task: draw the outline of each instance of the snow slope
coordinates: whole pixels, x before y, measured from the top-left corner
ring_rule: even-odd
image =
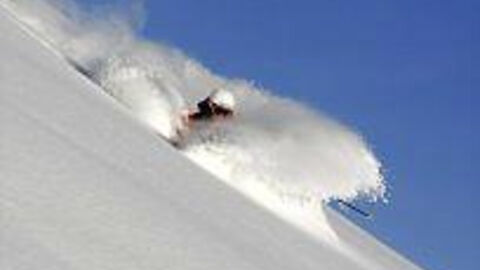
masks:
[[[327,210],[324,225],[333,230],[334,240],[318,238],[283,221],[199,167],[159,138],[151,130],[136,120],[99,88],[76,71],[61,57],[32,36],[7,12],[0,7],[0,53],[2,60],[0,67],[0,227],[0,269],[355,269],[418,269],[417,267],[371,237],[334,212]]]
[[[380,164],[361,136],[335,121],[292,100],[270,94],[265,90],[243,80],[233,80],[214,74],[191,58],[173,48],[149,41],[137,36],[129,22],[122,14],[98,11],[86,12],[67,0],[0,0],[1,4],[46,45],[73,64],[81,73],[100,86],[139,120],[167,138],[172,138],[181,124],[179,111],[194,107],[196,102],[217,87],[222,87],[234,93],[237,99],[236,116],[231,120],[211,125],[200,126],[184,140],[183,152],[195,162],[229,184],[277,212],[285,213],[280,200],[287,200],[288,206],[308,203],[312,213],[322,211],[316,206],[337,198],[348,200],[361,197],[374,200],[383,198],[386,190]],[[271,201],[264,201],[265,193],[271,193]],[[266,191],[256,195],[257,189]]]

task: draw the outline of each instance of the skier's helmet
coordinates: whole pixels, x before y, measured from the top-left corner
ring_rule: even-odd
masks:
[[[233,111],[233,110],[235,106],[235,99],[234,95],[230,92],[224,89],[218,89],[214,91],[213,91],[211,95],[209,97],[212,103],[216,105],[225,109]]]

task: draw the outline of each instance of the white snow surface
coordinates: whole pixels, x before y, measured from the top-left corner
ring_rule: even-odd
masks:
[[[418,269],[417,267],[324,206],[322,201],[332,198],[351,198],[362,194],[380,197],[384,191],[378,163],[359,137],[332,121],[311,112],[294,102],[273,97],[244,82],[226,80],[214,75],[181,54],[161,46],[137,41],[125,31],[120,35],[127,45],[118,47],[118,54],[92,53],[87,45],[96,42],[111,44],[112,38],[105,39],[101,31],[90,32],[95,38],[78,35],[86,29],[56,16],[58,10],[46,5],[32,10],[48,16],[30,16],[15,5],[38,1],[0,1],[0,54],[3,60],[0,66],[0,269]],[[216,85],[225,85],[239,96],[244,104],[235,123],[228,123],[193,134],[183,154],[158,137],[157,132],[167,136],[169,131],[160,130],[156,125],[193,100],[205,94]],[[72,61],[90,69],[94,84],[70,65]],[[296,160],[287,157],[301,153],[320,155],[314,165],[312,159]],[[308,126],[321,138],[307,136],[303,129]],[[164,112],[163,119],[147,118]],[[354,164],[336,163],[342,160],[359,162]],[[283,128],[286,120],[294,120],[292,125]],[[80,41],[68,36],[69,31],[76,34]],[[79,31],[60,29],[68,25]],[[255,117],[261,108],[264,117]],[[51,24],[41,20],[49,16]],[[142,90],[132,92],[135,86]],[[214,138],[205,142],[205,136]]]

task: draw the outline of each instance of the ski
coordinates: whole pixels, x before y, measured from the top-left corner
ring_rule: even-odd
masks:
[[[366,218],[372,218],[372,214],[361,209],[351,203],[348,202],[341,199],[338,199],[337,201],[339,204],[344,206],[352,210],[357,213]]]

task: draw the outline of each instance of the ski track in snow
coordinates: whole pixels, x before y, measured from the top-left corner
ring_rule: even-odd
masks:
[[[335,235],[326,222],[323,211],[323,204],[334,199],[346,199],[365,198],[372,200],[382,199],[386,191],[385,183],[380,171],[381,165],[361,137],[342,125],[289,99],[277,97],[243,80],[233,80],[220,77],[177,50],[136,37],[131,17],[108,12],[96,17],[83,12],[70,2],[30,0],[4,0],[0,3],[56,52],[72,62],[141,121],[165,137],[172,137],[180,123],[178,116],[181,110],[192,106],[216,87],[223,87],[233,92],[238,100],[238,113],[234,120],[207,127],[199,127],[188,139],[183,153],[197,164],[286,220],[324,238],[335,240]]]

